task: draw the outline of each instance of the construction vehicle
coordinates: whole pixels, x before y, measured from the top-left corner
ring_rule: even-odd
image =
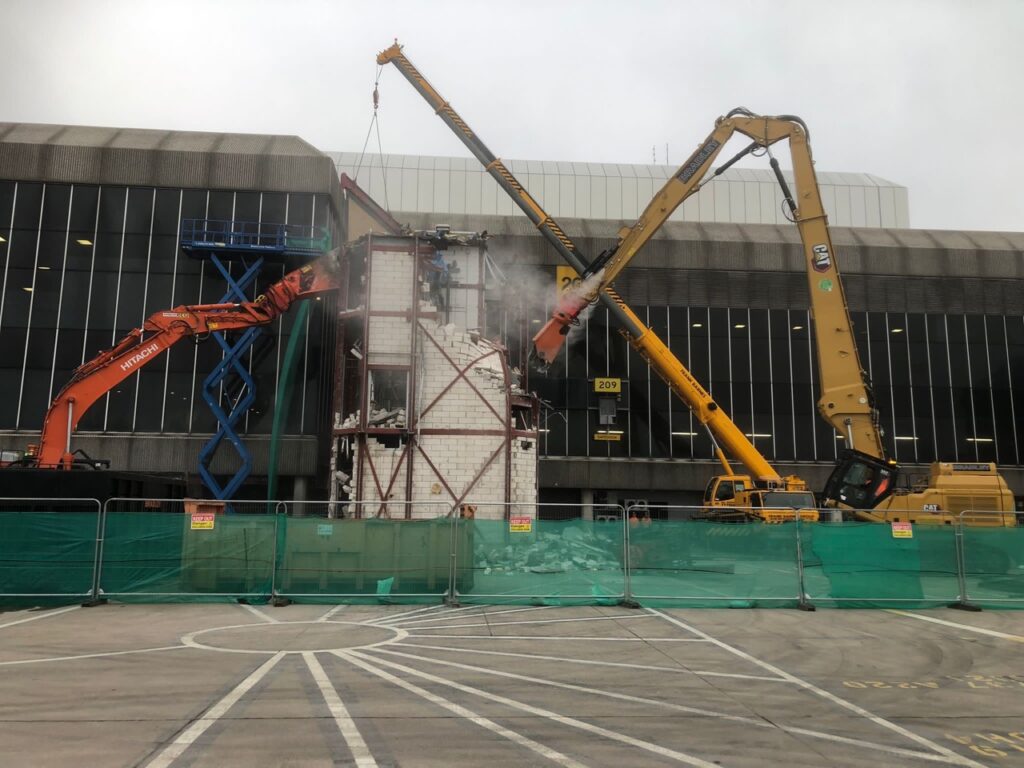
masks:
[[[72,450],[71,439],[81,418],[96,401],[120,383],[140,370],[185,337],[200,340],[213,331],[223,332],[266,325],[288,310],[295,301],[338,289],[339,285],[335,276],[336,251],[289,273],[252,302],[180,306],[151,315],[142,326],[131,331],[114,346],[78,368],[53,400],[44,419],[40,440],[21,457],[8,463],[10,467],[29,467],[67,470],[78,467],[102,468],[110,465],[108,461],[92,459]]]
[[[801,119],[791,115],[761,116],[739,107],[717,120],[713,131],[662,188],[632,227],[621,229],[618,242],[581,272],[581,290],[566,292],[547,324],[534,338],[537,354],[547,361],[553,360],[580,311],[600,295],[683,201],[746,155],[765,150],[803,244],[812,315],[815,323],[820,392],[817,407],[820,415],[843,437],[847,446],[826,484],[821,500],[825,506],[847,509],[858,519],[880,522],[908,522],[933,525],[952,525],[963,514],[963,521],[974,525],[1016,526],[1013,495],[992,462],[933,462],[927,483],[899,488],[900,466],[886,456],[883,435],[868,376],[861,366],[848,307],[814,170],[807,127]],[[796,189],[795,199],[770,147],[788,139]],[[735,133],[750,138],[752,142],[707,177],[713,162]],[[999,514],[971,514],[976,510]]]
[[[594,298],[604,304],[630,344],[688,407],[707,430],[725,474],[711,478],[706,489],[704,508],[708,517],[735,520],[747,519],[777,522],[794,519],[798,511],[802,520],[818,520],[814,497],[803,480],[795,476],[781,476],[658,336],[640,320],[605,280],[591,298],[579,305],[577,312]],[[508,169],[486,146],[407,58],[397,41],[377,56],[378,65],[393,64],[421,95],[526,215],[563,259],[579,273],[593,276],[599,271],[592,268],[561,228],[528,193]],[[745,473],[734,472],[726,452],[747,469]],[[660,223],[643,234],[649,237]],[[562,326],[567,333],[571,320]]]

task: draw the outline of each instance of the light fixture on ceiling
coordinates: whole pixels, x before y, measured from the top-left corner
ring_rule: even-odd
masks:
[[[694,328],[702,328],[703,326],[703,324],[698,322],[696,322],[692,324],[693,329]]]
[[[970,442],[981,443],[990,443],[994,441],[994,439],[990,437],[966,437],[966,441]]]
[[[82,238],[76,240],[77,244],[84,246],[89,246],[93,245],[92,241],[88,239]]]
[[[904,329],[902,328],[893,328],[892,330],[891,328],[891,333],[895,334],[899,333],[902,333]]]
[[[745,436],[752,438],[768,438],[772,436],[770,433],[745,433]]]
[[[31,287],[26,286],[22,288],[22,289],[27,292],[33,292],[33,288]]]
[[[801,325],[794,325],[793,327],[792,325],[792,330],[796,331],[801,330],[805,327]]]
[[[894,436],[893,440],[900,441],[915,441],[919,439],[915,436]]]
[[[746,328],[746,325],[744,324],[735,324],[734,327],[736,329],[742,329]]]
[[[670,434],[674,436],[687,437],[692,437],[698,434],[695,432],[678,432],[674,431]]]

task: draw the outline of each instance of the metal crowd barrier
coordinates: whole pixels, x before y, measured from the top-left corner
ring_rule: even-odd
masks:
[[[968,609],[1024,606],[1024,526],[1005,527],[1007,512],[964,511],[951,526],[914,525],[911,530],[873,523],[838,521],[819,509],[819,522],[745,523],[708,520],[701,506],[466,503],[455,505],[437,500],[340,502],[290,501],[217,502],[174,499],[40,499],[0,498],[0,598],[8,601],[117,599],[158,601],[203,599],[554,604],[677,604],[681,606],[916,606],[945,604]]]

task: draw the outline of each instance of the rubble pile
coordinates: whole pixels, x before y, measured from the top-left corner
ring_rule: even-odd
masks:
[[[617,570],[622,567],[619,557],[621,543],[612,537],[577,527],[568,527],[558,533],[540,532],[532,537],[523,535],[523,541],[513,539],[512,543],[502,545],[496,542],[483,540],[478,531],[474,548],[475,568],[487,574],[548,573]]]

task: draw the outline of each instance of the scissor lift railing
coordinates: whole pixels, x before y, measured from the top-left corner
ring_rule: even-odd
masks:
[[[202,258],[214,254],[249,254],[273,258],[311,256],[318,256],[331,248],[330,232],[322,227],[302,225],[210,219],[184,219],[181,228],[181,247],[188,254]]]

